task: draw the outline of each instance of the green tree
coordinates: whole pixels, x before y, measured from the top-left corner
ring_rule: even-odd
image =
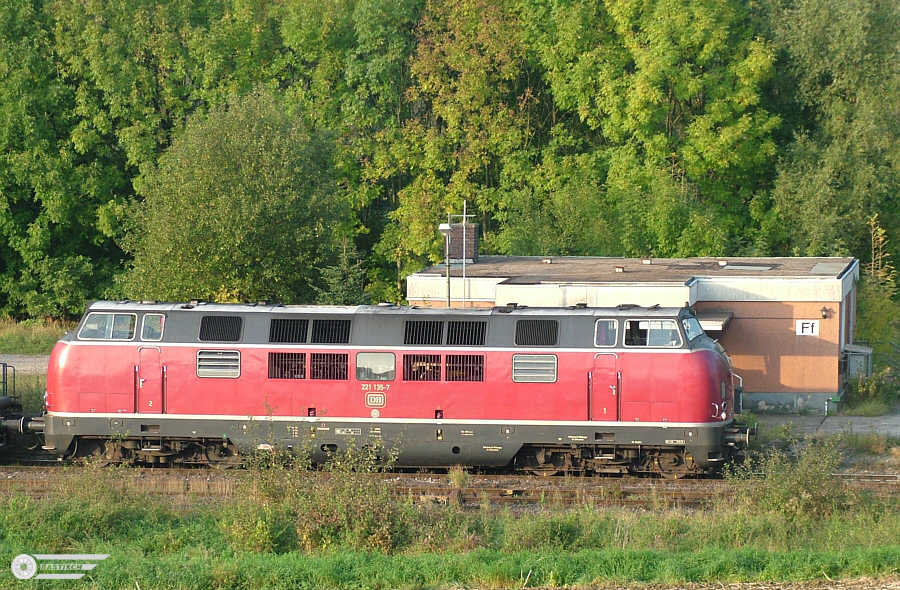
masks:
[[[366,272],[358,253],[349,239],[344,237],[340,245],[340,250],[335,264],[324,267],[321,272],[322,286],[314,287],[317,294],[316,303],[327,305],[362,305],[370,303],[371,299],[365,290],[366,284]]]
[[[125,243],[135,258],[122,286],[127,296],[154,299],[271,300],[294,303],[312,302],[319,279],[317,270],[332,261],[337,239],[353,226],[352,215],[345,201],[336,195],[331,166],[332,140],[322,133],[314,132],[286,113],[282,105],[267,92],[257,92],[190,118],[185,128],[147,174],[141,192],[145,202],[136,204]]]
[[[900,351],[897,347],[900,342],[900,307],[896,300],[897,295],[896,272],[888,248],[887,233],[880,223],[877,214],[869,217],[868,224],[871,243],[870,262],[865,265],[859,291],[857,335],[871,345],[876,354],[876,360],[881,364],[897,366],[897,362],[900,357]]]
[[[796,115],[790,122],[795,134],[793,142],[787,146],[780,161],[773,196],[782,219],[795,230],[788,235],[790,254],[806,256],[852,254],[865,258],[868,252],[869,229],[865,221],[873,214],[879,213],[895,255],[900,244],[900,203],[896,200],[900,177],[900,63],[897,59],[897,32],[900,28],[900,6],[895,2],[860,0],[771,0],[767,13],[774,38],[783,56],[782,70],[796,81]]]
[[[0,313],[17,315],[62,316],[80,313],[86,299],[97,296],[109,283],[122,255],[107,229],[103,210],[128,185],[123,159],[110,144],[103,141],[83,141],[78,124],[77,93],[60,74],[53,28],[53,11],[42,0],[19,1],[0,1]]]

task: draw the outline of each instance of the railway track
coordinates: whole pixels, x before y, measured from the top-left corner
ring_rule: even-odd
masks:
[[[398,497],[420,504],[455,505],[463,507],[494,506],[529,507],[610,506],[703,508],[737,493],[736,487],[726,480],[661,480],[642,478],[594,478],[564,477],[548,478],[514,475],[467,475],[465,481],[452,485],[449,475],[380,473],[370,475],[384,481]],[[21,494],[38,498],[63,495],[74,486],[84,485],[94,477],[99,489],[126,494],[144,494],[164,498],[172,507],[185,508],[226,500],[245,492],[247,478],[253,476],[245,471],[221,471],[205,469],[173,468],[164,469],[132,468],[106,472],[101,479],[79,467],[28,465],[0,468],[0,497]],[[838,474],[852,489],[864,489],[875,495],[887,497],[900,495],[900,476],[893,474]],[[318,473],[317,478],[334,477],[327,473]]]

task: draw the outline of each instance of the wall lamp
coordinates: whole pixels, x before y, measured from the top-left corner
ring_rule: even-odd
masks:
[[[820,311],[821,313],[821,318],[826,319],[830,316],[831,312],[832,311],[828,308],[823,306],[823,307]]]

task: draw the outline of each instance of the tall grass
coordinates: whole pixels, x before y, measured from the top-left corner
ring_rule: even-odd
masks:
[[[57,341],[63,336],[66,331],[74,328],[75,323],[53,319],[32,319],[19,321],[9,318],[0,317],[0,353],[9,354],[49,354]]]
[[[522,512],[486,507],[469,511],[455,505],[420,505],[395,496],[383,480],[369,475],[384,468],[377,449],[350,450],[314,471],[303,456],[261,455],[252,460],[248,469],[238,473],[240,494],[221,504],[177,511],[162,500],[121,485],[123,478],[135,477],[132,469],[92,467],[66,471],[71,476],[40,501],[16,495],[0,501],[0,550],[5,554],[52,552],[111,553],[78,587],[91,588],[364,588],[477,586],[489,588],[577,584],[650,582],[663,583],[798,580],[896,574],[900,556],[900,500],[856,494],[829,476],[841,456],[837,444],[811,441],[789,454],[779,451],[761,455],[728,476],[735,493],[706,510],[601,508],[588,502],[573,508],[543,508]],[[13,583],[10,572],[0,573],[0,586]]]

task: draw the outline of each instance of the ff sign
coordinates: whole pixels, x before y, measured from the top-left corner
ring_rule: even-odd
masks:
[[[819,320],[796,320],[796,335],[803,336],[819,336]]]

